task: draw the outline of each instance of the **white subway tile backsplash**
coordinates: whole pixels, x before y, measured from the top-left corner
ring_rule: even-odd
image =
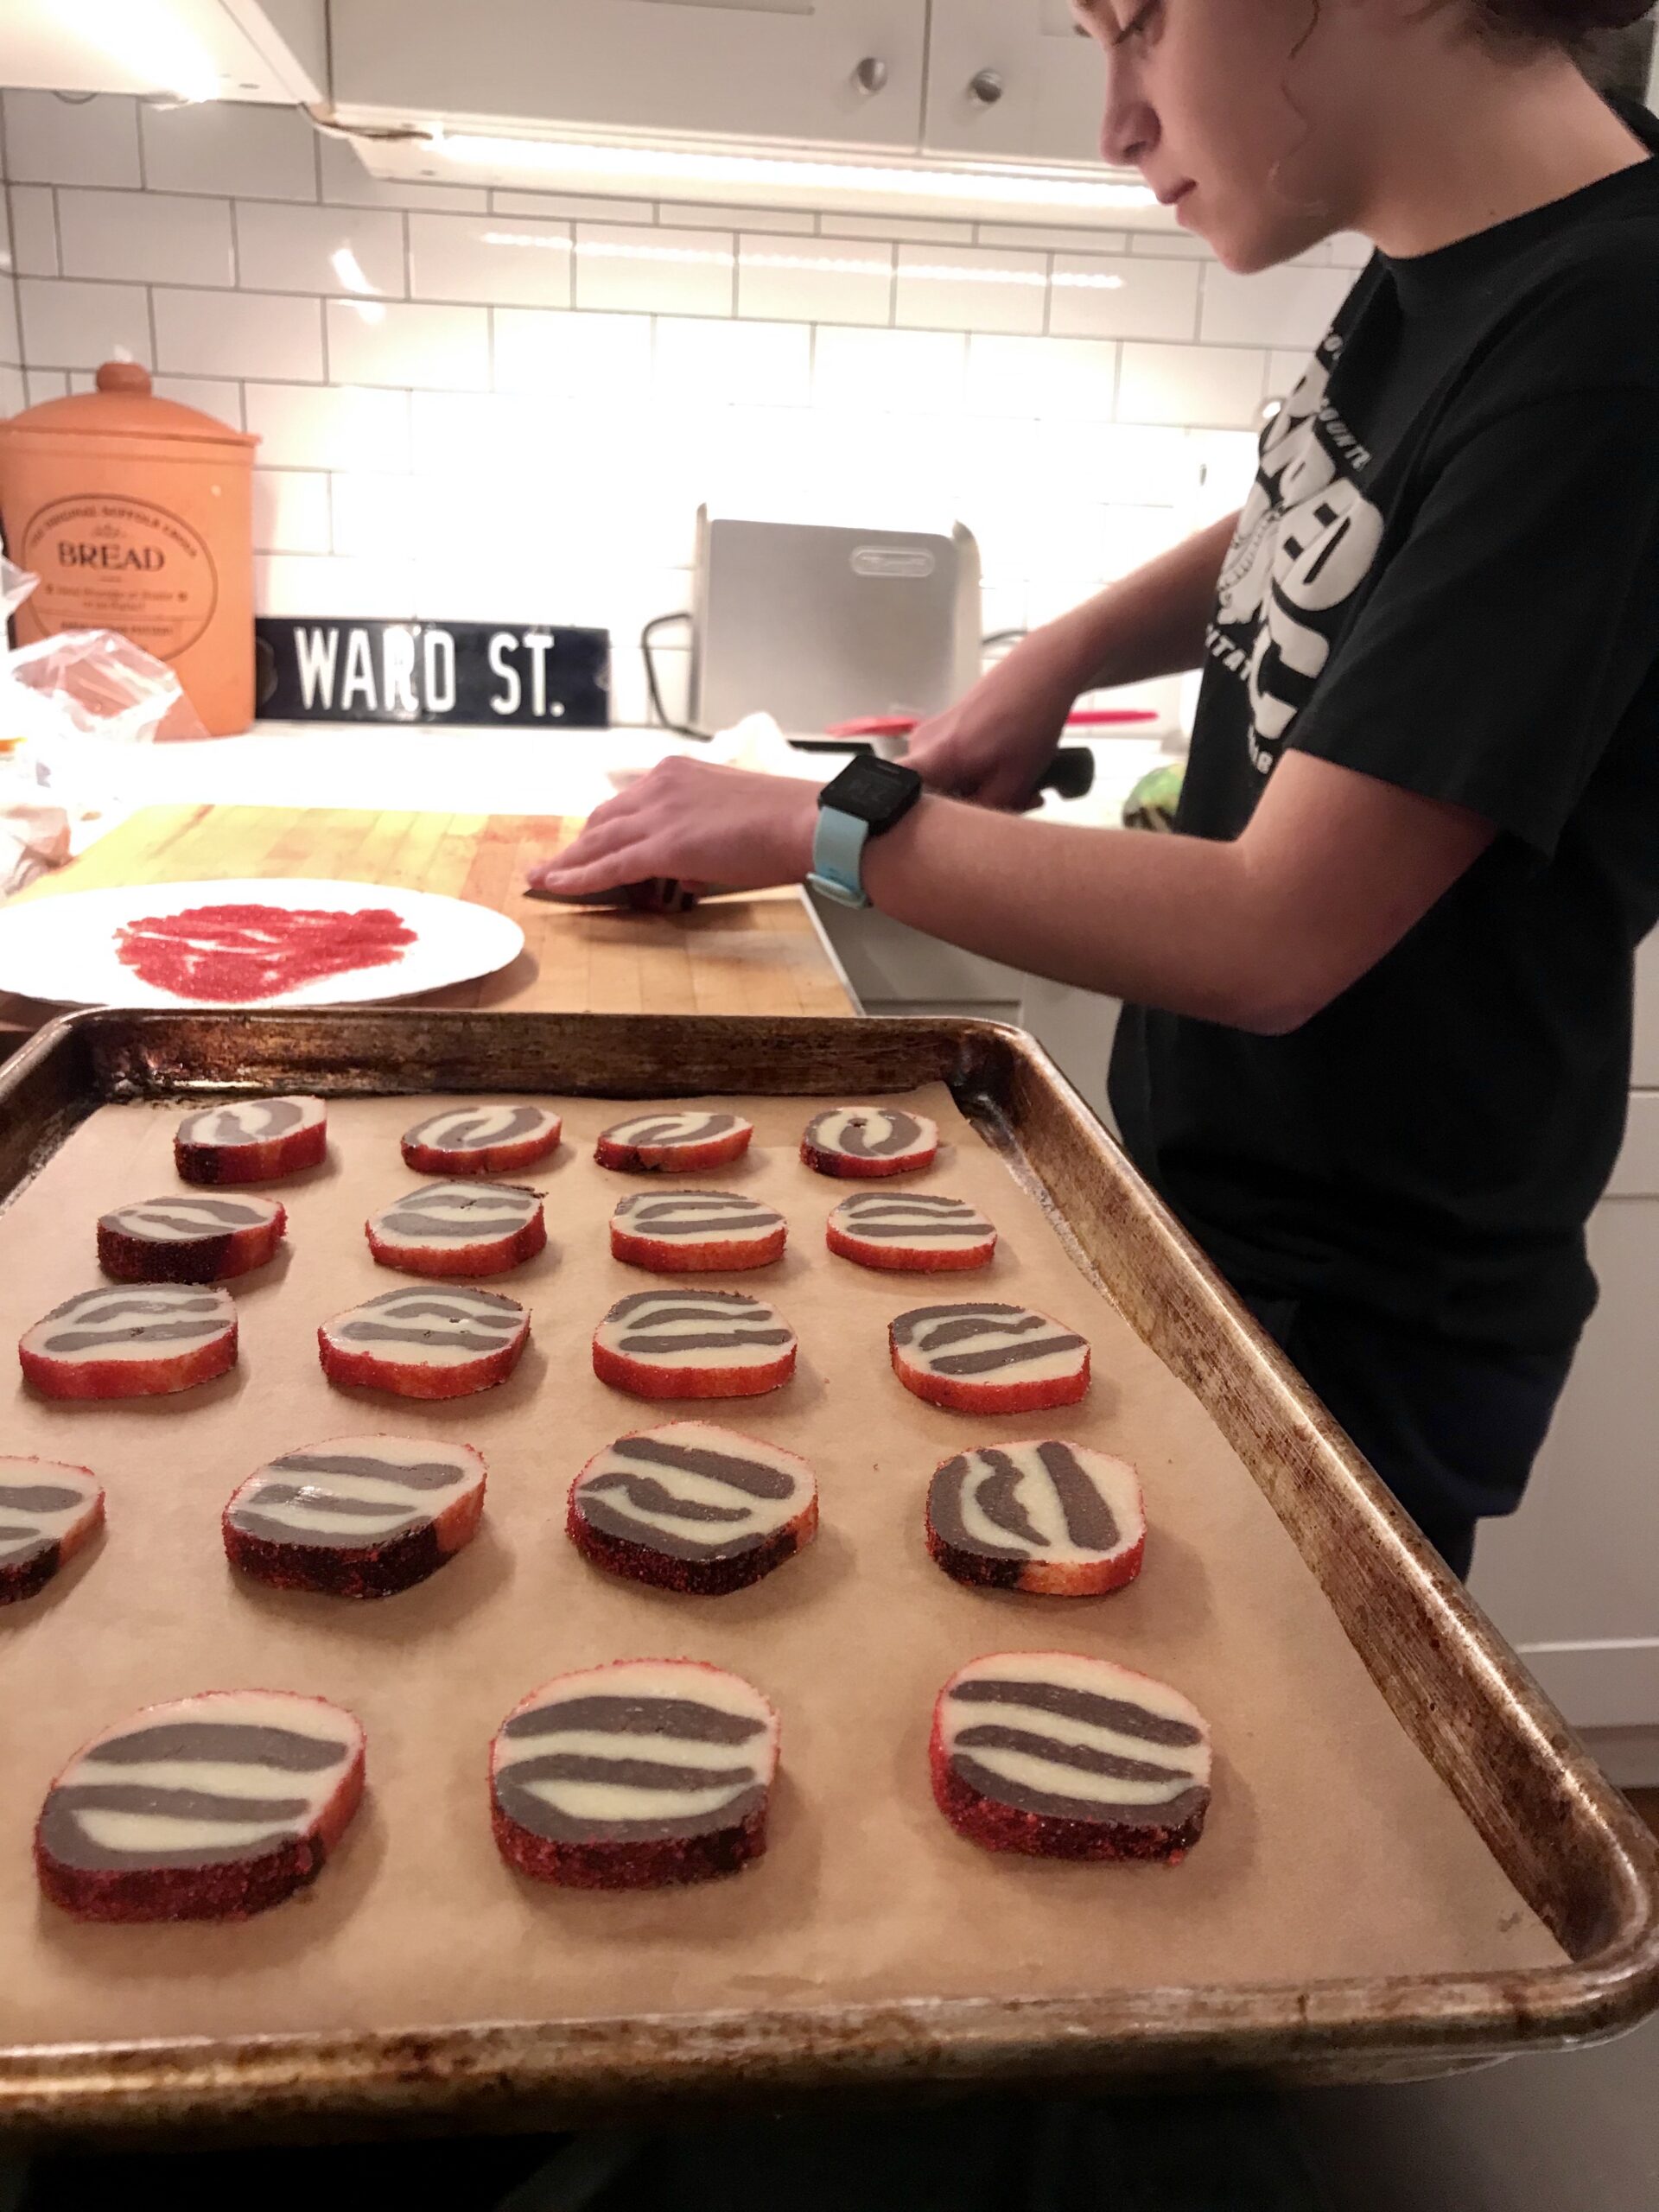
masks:
[[[66,276],[229,289],[236,281],[230,210],[225,200],[162,194],[60,188],[56,194],[58,231]]]
[[[1264,394],[1266,356],[1260,351],[1127,342],[1122,350],[1117,413],[1120,423],[1248,429],[1257,425]]]
[[[602,221],[645,226],[655,224],[658,210],[652,201],[597,195],[528,192],[520,190],[494,189],[487,196],[491,213],[554,219]]]
[[[971,415],[1109,422],[1115,411],[1118,352],[1116,344],[1089,339],[1047,339],[977,334],[969,338],[965,405]]]
[[[274,616],[399,620],[413,617],[418,595],[416,562],[406,559],[363,561],[318,556],[257,555],[254,562],[256,606],[260,613]]]
[[[963,403],[968,341],[960,334],[826,327],[817,333],[814,371],[816,403],[822,408],[930,414],[957,411]]]
[[[812,393],[810,331],[802,323],[741,321],[665,317],[656,328],[655,378],[658,395],[666,402],[681,406],[768,405],[807,407]]]
[[[1054,257],[1049,330],[1058,336],[1189,341],[1197,336],[1200,268],[1192,263],[1066,254]]]
[[[198,410],[234,429],[244,429],[243,386],[238,382],[219,379],[157,375],[152,378],[152,389],[156,397]]]
[[[736,255],[734,235],[727,232],[684,230],[667,231],[640,226],[577,224],[575,238],[575,302],[583,309],[699,315],[725,315],[734,313]]]
[[[304,201],[317,199],[317,133],[300,109],[264,105],[216,102],[170,107],[143,106],[141,116],[145,184],[149,190]]]
[[[1065,253],[1115,256],[1128,252],[1129,244],[1125,235],[1092,230],[1087,226],[1065,227],[980,222],[976,226],[976,243],[988,247],[1010,247]]]
[[[355,384],[407,388],[486,390],[490,385],[491,353],[489,310],[479,307],[333,299],[325,302],[330,378]]]
[[[1180,429],[1072,423],[1052,416],[1037,423],[1032,484],[1064,487],[1063,497],[1131,508],[1166,507],[1186,513],[1198,493],[1202,456],[1191,433]]]
[[[0,111],[3,112],[7,173],[14,181],[137,188],[142,181],[136,102],[128,97],[62,99],[55,92],[11,89],[0,95]]]
[[[406,291],[404,216],[395,212],[243,200],[234,203],[241,284],[249,289],[324,296],[403,298]]]
[[[56,276],[64,273],[60,264],[54,195],[50,187],[16,184],[10,188],[11,267],[20,276]]]
[[[245,387],[245,429],[261,437],[260,460],[269,465],[290,467],[391,472],[408,469],[410,454],[410,404],[409,393],[345,386],[317,387],[249,382]]]
[[[266,553],[330,553],[333,549],[330,518],[329,478],[319,473],[257,468],[253,473],[254,550]]]
[[[25,359],[30,366],[93,369],[111,358],[149,361],[151,345],[149,296],[140,286],[58,280],[22,278],[16,285]]]
[[[896,283],[895,322],[906,328],[1036,334],[1043,330],[1047,302],[1046,263],[1041,256],[1009,251],[900,244]]]
[[[318,138],[316,149],[323,200],[337,206],[484,213],[489,209],[489,194],[482,188],[380,179],[372,175],[352,145],[325,133]]]
[[[1319,341],[1355,281],[1351,271],[1324,268],[1280,268],[1243,277],[1217,264],[1205,271],[1200,334],[1206,344],[1286,345],[1302,342],[1312,347]]]
[[[1213,251],[1204,238],[1189,232],[1162,225],[1131,233],[1128,250],[1134,254],[1154,258],[1213,260]]]
[[[332,479],[333,550],[343,557],[375,561],[395,561],[416,556],[417,549],[443,541],[443,523],[434,514],[435,486],[410,475],[337,474]],[[488,536],[480,515],[474,528]]]
[[[153,294],[158,367],[171,372],[234,378],[258,377],[299,382],[322,382],[325,377],[321,303],[315,300],[248,292],[225,294],[202,290],[157,288]]]
[[[889,324],[893,315],[894,249],[891,244],[851,240],[791,239],[746,236],[739,238],[738,315],[793,320],[802,323]]]
[[[811,236],[817,232],[817,216],[805,211],[668,202],[657,207],[657,221],[664,227],[735,228],[743,232]]]
[[[670,202],[372,179],[352,149],[284,109],[156,110],[7,93],[12,227],[0,235],[0,408],[89,385],[99,361],[124,352],[158,365],[157,391],[259,436],[256,489],[259,605],[289,614],[503,616],[603,623],[617,636],[617,712],[645,713],[636,634],[645,617],[689,604],[696,508],[938,531],[965,521],[982,546],[987,626],[1014,627],[1058,613],[1244,497],[1254,477],[1263,399],[1290,387],[1369,246],[1339,237],[1263,279],[1231,276],[1198,238],[1170,227],[964,221]],[[677,712],[683,706],[685,645],[671,639],[664,658]]]
[[[416,213],[408,216],[411,289],[416,298],[430,301],[564,308],[571,304],[574,244],[570,224],[523,218]]]
[[[1196,493],[1195,519],[1200,525],[1243,505],[1255,480],[1260,461],[1260,435],[1250,431],[1189,432],[1188,445],[1203,477]]]
[[[970,221],[865,214],[826,210],[819,218],[822,235],[848,238],[868,238],[961,245],[972,245],[975,227]]]
[[[600,402],[649,397],[652,372],[652,324],[644,315],[581,314],[502,308],[493,310],[495,378],[498,390],[587,398]]]

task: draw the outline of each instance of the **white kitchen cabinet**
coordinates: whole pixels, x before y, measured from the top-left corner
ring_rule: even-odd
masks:
[[[1103,98],[1102,60],[1093,41],[1079,32],[1068,0],[932,0],[924,143],[928,151],[1046,162],[1098,162]]]
[[[128,16],[119,4],[72,14],[53,0],[0,0],[0,83],[9,87],[288,104],[318,101],[326,93],[324,0],[172,0],[165,16],[147,20]]]
[[[1591,1255],[1603,1293],[1523,1508],[1512,1522],[1487,1524],[1479,1538],[1473,1592],[1573,1724],[1586,1730],[1659,1732],[1659,1360],[1656,1356],[1656,1316],[1659,1314],[1659,1090],[1633,1096],[1629,1137],[1606,1198],[1590,1225]]]
[[[450,0],[331,0],[334,99],[344,107],[371,106],[403,114],[558,123],[590,129],[826,142],[913,149],[920,131],[927,0],[474,0],[462,11]]]

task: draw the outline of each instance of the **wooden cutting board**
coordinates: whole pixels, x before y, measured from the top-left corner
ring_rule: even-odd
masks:
[[[510,916],[525,931],[525,953],[498,975],[431,994],[418,1004],[500,1009],[772,1015],[847,1014],[859,1010],[822,938],[804,895],[796,887],[714,901],[677,918],[561,908],[523,893],[527,868],[575,839],[582,823],[560,817],[195,805],[144,809],[96,843],[80,859],[19,894],[24,903],[90,888],[254,876],[331,878],[409,887],[466,898]],[[0,1023],[14,1033],[34,1031],[59,1009],[0,993]]]

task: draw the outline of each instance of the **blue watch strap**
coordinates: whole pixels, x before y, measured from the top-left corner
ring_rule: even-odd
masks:
[[[870,902],[861,886],[861,859],[871,832],[868,823],[827,804],[820,809],[815,837],[812,869],[807,882],[835,902],[855,907],[867,907]]]

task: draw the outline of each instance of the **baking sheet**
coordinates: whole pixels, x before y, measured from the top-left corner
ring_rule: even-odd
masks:
[[[883,1277],[829,1255],[822,1224],[847,1189],[799,1165],[798,1133],[829,1098],[683,1100],[747,1113],[758,1133],[745,1160],[684,1181],[744,1187],[785,1211],[791,1247],[777,1268],[730,1280],[774,1298],[802,1340],[798,1378],[770,1398],[700,1408],[644,1405],[593,1378],[588,1338],[610,1302],[650,1279],[610,1259],[607,1216],[639,1179],[601,1172],[590,1159],[597,1130],[650,1102],[565,1101],[566,1144],[531,1180],[547,1191],[550,1249],[497,1284],[532,1306],[532,1345],[505,1387],[447,1407],[331,1389],[315,1357],[317,1321],[399,1281],[369,1259],[361,1221],[413,1182],[396,1140],[443,1098],[334,1100],[329,1165],[287,1185],[289,1253],[235,1290],[243,1320],[238,1372],[180,1398],[117,1407],[51,1406],[11,1382],[3,1448],[89,1464],[110,1492],[107,1534],[39,1600],[0,1612],[9,1781],[0,1814],[0,2039],[12,2043],[414,2027],[936,1997],[1069,1996],[1115,1989],[1521,1969],[1564,1959],[1389,1712],[1264,1498],[1203,1410],[1075,1268],[1039,1208],[938,1084],[904,1102],[938,1120],[946,1142],[924,1186],[979,1204],[1002,1231],[996,1262],[956,1289],[1034,1304],[1090,1337],[1096,1380],[1084,1404],[1050,1416],[976,1419],[924,1407],[890,1373],[886,1322],[934,1294],[926,1278]],[[241,1684],[308,1691],[350,1706],[368,1728],[370,1796],[341,1849],[313,1891],[248,1924],[209,1928],[81,1928],[39,1900],[28,1846],[51,1776],[88,1734],[144,1702]],[[630,1656],[688,1656],[736,1669],[780,1708],[784,1764],[766,1859],[740,1878],[690,1891],[611,1897],[538,1889],[507,1872],[490,1840],[486,1772],[489,1737],[524,1693],[564,1669]],[[932,1807],[925,1752],[934,1694],[963,1660],[996,1649],[1096,1650],[1179,1685],[1211,1719],[1219,1758],[1209,1832],[1182,1867],[1090,1868],[987,1856],[954,1835]],[[491,1468],[485,1528],[474,1545],[423,1587],[372,1605],[269,1591],[232,1576],[219,1544],[219,1513],[239,1481],[282,1450],[374,1428],[436,1432],[476,1443]],[[582,1563],[562,1535],[568,1484],[586,1458],[620,1433],[702,1412],[806,1454],[819,1471],[823,1527],[810,1551],[750,1592],[702,1601],[613,1581]],[[921,1507],[933,1466],[966,1444],[1052,1430],[1138,1462],[1152,1528],[1141,1581],[1109,1599],[1065,1602],[956,1586],[925,1555]],[[169,1151],[177,1105],[101,1108],[0,1218],[0,1319],[13,1337],[99,1274],[91,1251],[99,1213],[175,1186]]]

